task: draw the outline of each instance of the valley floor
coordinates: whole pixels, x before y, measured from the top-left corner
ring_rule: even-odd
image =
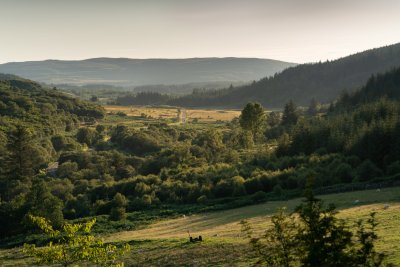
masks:
[[[276,201],[234,209],[204,214],[186,215],[179,218],[161,221],[151,225],[145,229],[115,233],[104,237],[107,242],[129,242],[133,248],[129,255],[125,256],[124,261],[126,266],[249,266],[254,260],[254,256],[250,249],[244,236],[240,231],[240,221],[244,219],[250,222],[256,232],[262,232],[269,224],[269,217],[280,207],[286,206],[289,211],[299,204],[300,198],[287,201]],[[375,211],[378,224],[377,231],[380,238],[377,244],[377,249],[388,254],[388,261],[400,267],[400,187],[383,189],[379,191],[375,190],[363,191],[326,195],[320,197],[326,203],[334,203],[340,211],[338,216],[349,220],[350,225],[361,218],[367,218],[370,212]],[[0,266],[29,266],[33,264],[32,259],[24,257],[19,248],[4,250],[0,250]],[[188,230],[192,236],[202,235],[204,241],[199,243],[188,243]]]

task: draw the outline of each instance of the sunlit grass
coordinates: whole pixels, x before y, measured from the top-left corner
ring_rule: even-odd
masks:
[[[300,203],[301,199],[295,199],[287,201],[273,201],[261,204],[210,213],[182,216],[178,218],[160,221],[150,225],[145,229],[115,233],[104,237],[107,242],[129,242],[134,250],[123,259],[127,266],[249,266],[254,260],[254,256],[249,247],[246,239],[240,231],[239,222],[243,219],[248,220],[256,232],[261,233],[269,224],[269,218],[279,208],[285,206],[291,211]],[[358,219],[367,218],[371,212],[375,211],[378,224],[377,232],[380,238],[377,243],[378,250],[385,252],[388,256],[388,261],[400,267],[400,188],[387,188],[380,191],[373,190],[352,192],[319,196],[326,203],[333,203],[339,208],[338,217],[348,219],[349,225],[353,225]],[[0,266],[32,266],[32,259],[24,257],[19,248],[5,250],[0,250]],[[204,242],[198,243],[188,243],[189,232],[193,236],[203,235]]]

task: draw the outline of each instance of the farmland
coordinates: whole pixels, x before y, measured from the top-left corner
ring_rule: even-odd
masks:
[[[176,107],[161,107],[139,106],[122,106],[106,105],[105,108],[107,112],[111,113],[115,113],[121,112],[126,114],[127,116],[137,118],[159,119],[168,120],[176,120],[179,118],[180,121],[186,121],[191,122],[196,121],[206,123],[212,123],[220,121],[223,122],[231,121],[234,117],[239,117],[241,111],[235,110],[227,110],[205,109],[180,109]],[[180,113],[182,115],[177,115]]]

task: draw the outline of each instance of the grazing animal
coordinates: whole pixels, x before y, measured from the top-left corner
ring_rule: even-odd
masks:
[[[189,240],[191,243],[198,242],[202,242],[203,240],[201,234],[198,238],[194,238],[190,236]]]

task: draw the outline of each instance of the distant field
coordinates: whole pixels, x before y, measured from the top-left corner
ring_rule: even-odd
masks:
[[[178,108],[172,107],[158,107],[136,106],[123,106],[105,105],[106,112],[114,112],[112,113],[123,112],[129,116],[138,117],[143,117],[144,115],[148,118],[159,119],[177,119],[179,114]],[[234,110],[195,109],[187,109],[181,108],[180,121],[191,121],[196,120],[200,122],[207,122],[212,123],[218,121],[230,121],[234,118],[240,116],[240,111]]]
[[[217,212],[183,216],[179,218],[166,220],[155,223],[142,230],[120,232],[103,237],[109,242],[129,242],[132,246],[132,252],[124,258],[126,266],[250,266],[254,260],[254,256],[249,247],[247,241],[241,233],[239,222],[244,219],[248,220],[257,232],[262,232],[269,224],[269,218],[279,207],[286,206],[290,211],[301,202],[300,198],[287,201],[273,201],[261,204]],[[378,227],[377,231],[380,238],[377,244],[378,250],[387,252],[389,261],[400,267],[400,187],[384,189],[380,191],[372,190],[335,194],[320,196],[326,203],[334,203],[340,210],[338,217],[347,218],[352,223],[361,218],[367,218],[368,214],[373,211],[377,212]],[[0,266],[32,266],[32,259],[23,256],[19,248],[7,250],[0,250]],[[192,236],[202,235],[205,242],[193,244],[188,242],[188,230]],[[385,204],[389,204],[389,209],[384,209]]]

